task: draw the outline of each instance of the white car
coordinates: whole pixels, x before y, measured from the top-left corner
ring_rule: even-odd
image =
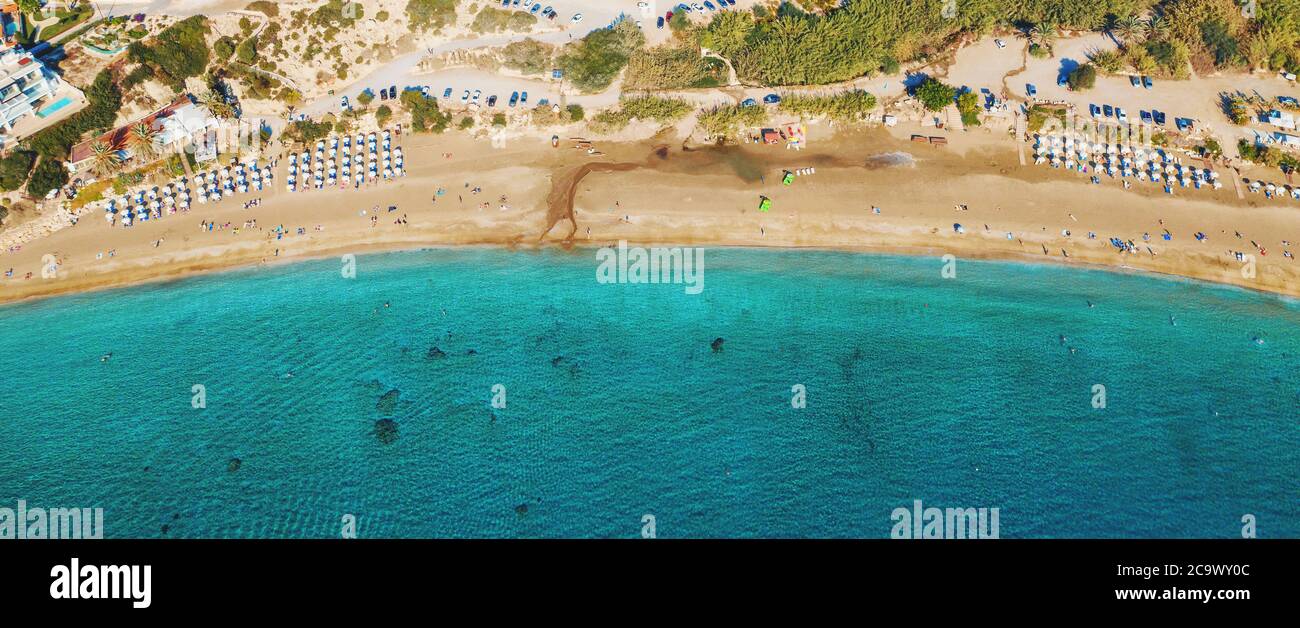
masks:
[[[994,41],[995,45],[999,48],[1004,48],[1007,46],[1006,45],[1004,41],[1000,39],[995,39]]]
[[[468,102],[470,95],[470,91],[468,90],[464,90],[461,100],[463,101],[461,102]]]
[[[480,89],[476,89],[473,94],[471,99],[475,102],[477,102],[481,96],[481,91]]]
[[[575,24],[580,22],[582,20],[583,16],[581,13],[577,13],[579,14],[575,14],[571,19],[571,22]]]
[[[1122,122],[1127,122],[1127,116],[1125,112],[1122,108],[1115,108],[1116,118]]]

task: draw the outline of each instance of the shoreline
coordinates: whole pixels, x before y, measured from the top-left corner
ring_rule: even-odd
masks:
[[[1152,189],[1090,184],[1074,173],[1018,164],[1016,143],[980,134],[956,136],[948,149],[917,148],[905,139],[910,130],[859,129],[831,132],[801,153],[750,145],[698,146],[663,137],[600,144],[606,155],[596,160],[576,151],[553,149],[545,138],[525,138],[502,150],[470,137],[430,135],[403,137],[410,165],[408,177],[359,189],[288,192],[282,188],[283,164],[269,190],[203,206],[126,229],[107,225],[93,209],[77,223],[0,254],[0,267],[15,269],[13,278],[0,280],[0,304],[181,279],[203,274],[341,255],[464,246],[488,246],[506,249],[587,248],[624,240],[632,244],[835,251],[872,254],[963,258],[1070,266],[1178,277],[1300,299],[1300,264],[1283,257],[1276,241],[1300,242],[1300,209],[1254,197],[1238,200],[1232,190],[1187,192],[1171,198]],[[1233,249],[1252,251],[1251,245],[1275,250],[1256,259],[1257,276],[1247,279],[1232,256]],[[58,280],[41,280],[39,270],[46,254],[59,260]],[[1114,236],[1140,243],[1141,252],[1120,254],[1106,240]],[[782,186],[783,170],[815,165],[816,172]],[[756,211],[760,196],[774,200],[771,212]],[[243,199],[261,197],[260,205],[242,209]],[[1159,239],[1162,229],[1176,234],[1170,242]],[[1212,236],[1203,242],[1192,239],[1194,231]],[[965,224],[966,233],[953,233],[957,222]],[[908,159],[881,159],[901,153]]]
[[[64,284],[50,290],[16,297],[0,296],[0,311],[7,307],[72,296],[159,285],[267,267],[272,268],[323,260],[345,254],[375,255],[433,250],[492,249],[515,253],[542,251],[593,251],[609,244],[574,244],[542,243],[524,245],[485,241],[456,243],[434,242],[411,245],[404,242],[377,243],[317,250],[265,262],[248,260],[206,265],[196,268],[192,265],[176,264],[151,275],[125,278],[119,281],[95,280]],[[962,252],[966,259],[986,262],[1077,269],[1145,277],[1167,281],[1194,282],[1216,287],[1231,288],[1300,303],[1300,287],[1292,291],[1272,290],[1240,282],[1231,282],[1148,269],[1130,265],[1120,265],[1039,257],[1029,255],[972,250]],[[895,247],[864,247],[815,245],[795,246],[720,243],[627,241],[629,246],[668,247],[702,246],[707,248],[793,252],[820,252],[887,257],[929,258],[937,260],[953,251],[921,246]],[[593,273],[597,264],[593,256]]]

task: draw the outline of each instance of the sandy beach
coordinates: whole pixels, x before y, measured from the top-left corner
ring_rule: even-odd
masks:
[[[1169,197],[1149,183],[1126,190],[1113,178],[1094,186],[1084,174],[1019,164],[1016,143],[983,132],[957,136],[947,148],[905,142],[906,131],[871,129],[831,132],[815,125],[809,149],[800,152],[758,144],[720,147],[694,145],[667,131],[650,140],[599,144],[605,155],[595,156],[536,137],[517,138],[501,149],[463,134],[403,136],[408,177],[356,189],[286,192],[280,163],[275,184],[262,193],[241,195],[127,228],[108,225],[97,210],[84,215],[78,223],[0,254],[0,267],[14,274],[0,281],[0,301],[12,301],[169,279],[228,268],[365,252],[457,245],[585,248],[626,240],[631,243],[840,249],[1100,266],[1181,276],[1300,297],[1300,264],[1283,256],[1284,242],[1300,242],[1300,209],[1291,201],[1251,195],[1240,201],[1231,185],[1217,191],[1184,189]],[[1135,241],[1138,253],[1121,254],[1107,241],[1113,237]],[[802,168],[816,168],[789,186],[781,185],[782,172]],[[42,278],[41,264],[47,254],[58,262],[54,278]],[[1255,256],[1253,277],[1234,256],[1238,250]],[[771,212],[757,211],[761,195],[773,199]],[[244,200],[261,197],[261,205],[244,210]]]

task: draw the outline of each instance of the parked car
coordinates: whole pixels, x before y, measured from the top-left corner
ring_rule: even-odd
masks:
[[[663,16],[658,16],[656,26],[659,30],[663,28],[665,23],[665,20]]]
[[[1068,75],[1064,74],[1058,75],[1057,85],[1063,87],[1068,87]]]
[[[676,8],[680,11],[687,13],[692,12],[692,8],[688,5],[684,3],[679,3]]]
[[[389,89],[389,95],[391,99],[398,99],[398,91],[396,85],[392,85]]]
[[[571,19],[571,22],[575,24],[579,23],[583,19],[583,15],[581,13],[577,13],[579,14],[575,14]]]
[[[1032,84],[1026,84],[1026,91],[1027,95],[1031,98],[1035,97],[1037,93],[1036,87]]]
[[[1128,120],[1127,116],[1125,112],[1122,108],[1116,107],[1115,110],[1116,118],[1121,122],[1127,122]]]
[[[1136,87],[1140,86],[1141,82],[1138,76],[1130,76],[1131,86]]]
[[[1166,124],[1166,117],[1164,113],[1157,110],[1153,110],[1152,115],[1155,123],[1162,126]]]
[[[481,89],[477,89],[473,92],[472,99],[475,102],[477,102],[481,96]]]
[[[454,90],[450,87],[448,87],[444,90],[443,94],[443,98],[450,98]]]
[[[341,98],[341,102],[340,106],[342,111],[347,111],[350,107],[348,96],[344,96]]]
[[[1153,88],[1153,82],[1149,76],[1143,76],[1141,80],[1144,88],[1149,89]]]
[[[514,108],[517,104],[519,99],[519,92],[515,90],[512,94],[509,101],[509,106]]]
[[[1150,112],[1145,110],[1140,110],[1140,119],[1143,123],[1150,124],[1153,120]]]
[[[1114,110],[1111,105],[1103,105],[1104,116],[1108,118],[1114,116]]]
[[[710,11],[715,11],[716,7],[708,0],[704,0],[703,4],[706,9]]]
[[[462,102],[469,102],[470,92],[467,88],[463,93],[461,99]]]
[[[526,104],[528,99],[528,95],[527,91],[523,91],[521,94],[520,100],[520,104]]]
[[[535,14],[539,12],[541,10],[542,6],[539,2],[538,4],[534,4],[529,10],[530,13]]]
[[[430,86],[426,85],[422,86],[421,85],[420,91],[423,96],[427,98],[429,95],[430,90]]]
[[[487,106],[494,107],[497,101],[497,95],[490,95],[487,100]]]
[[[665,16],[665,22],[670,22],[674,14],[674,12],[672,11],[668,11]]]
[[[752,98],[748,98],[743,100],[741,104],[742,107],[748,107],[757,106],[757,101]]]
[[[1094,104],[1090,104],[1089,109],[1090,115],[1095,118],[1098,118],[1102,116],[1102,111],[1100,107]]]
[[[782,101],[781,100],[780,96],[774,93],[767,95],[763,97],[763,102],[766,104],[776,104]]]
[[[1005,42],[1001,39],[995,39],[994,41],[995,45],[999,48],[1005,48],[1006,46]]]
[[[381,88],[380,93],[380,97],[381,101],[386,101],[388,98],[387,94],[387,90]]]

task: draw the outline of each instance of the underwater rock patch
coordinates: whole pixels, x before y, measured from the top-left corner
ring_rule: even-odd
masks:
[[[446,355],[442,350],[435,346],[432,346],[428,351],[425,358],[432,359],[440,359],[445,357]]]
[[[710,346],[713,352],[721,352],[723,347],[724,339],[721,337],[716,337],[712,342]]]
[[[242,460],[236,457],[232,458],[228,461],[228,472],[236,472],[240,468],[242,464]]]
[[[376,407],[382,414],[391,414],[395,409],[400,393],[399,389],[394,388],[388,391],[381,396],[377,402]]]
[[[376,421],[374,425],[374,432],[379,441],[384,444],[389,444],[396,440],[398,433],[398,426],[396,422],[391,419],[385,418]]]
[[[515,511],[518,515],[522,516],[527,514],[528,510],[528,504],[522,503],[515,507]]]

